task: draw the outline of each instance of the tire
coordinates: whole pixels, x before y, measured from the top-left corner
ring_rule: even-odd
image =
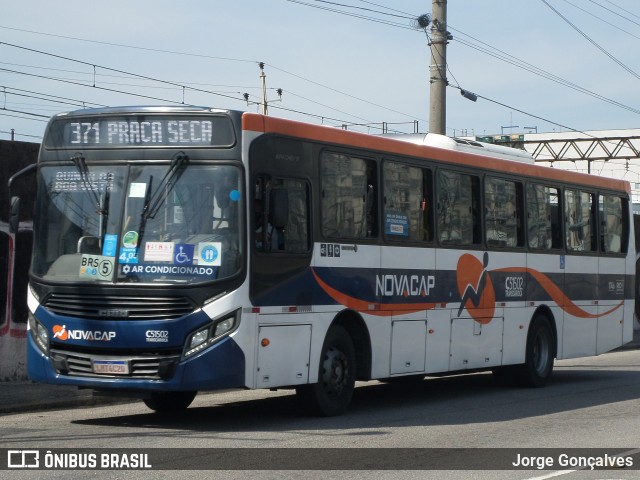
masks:
[[[183,411],[187,409],[194,399],[197,393],[189,391],[185,392],[179,391],[174,392],[153,392],[149,398],[144,398],[143,401],[147,407],[158,413],[175,413]]]
[[[318,383],[300,386],[296,390],[297,396],[304,409],[311,414],[319,416],[335,416],[343,414],[349,406],[355,386],[356,372],[356,362],[355,349],[351,338],[346,330],[338,324],[330,328],[327,334],[322,348],[318,376]]]
[[[534,318],[530,326],[527,338],[526,349],[525,363],[519,366],[517,370],[517,378],[523,386],[539,388],[545,386],[552,374],[555,354],[555,337],[549,321],[545,316],[539,315]]]

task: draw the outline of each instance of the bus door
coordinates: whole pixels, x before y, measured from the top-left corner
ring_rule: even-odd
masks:
[[[429,322],[435,320],[434,314],[436,291],[435,259],[437,251],[433,248],[432,181],[431,170],[392,160],[385,160],[382,165],[382,228],[385,244],[381,252],[381,269],[376,281],[377,296],[389,311],[391,322],[390,376],[424,372],[429,368],[439,368],[426,359],[429,354],[427,349]],[[440,346],[448,347],[448,327]],[[437,358],[448,357],[448,351],[441,353]],[[438,328],[438,333],[444,333],[446,329]],[[434,352],[438,349],[434,344]]]
[[[632,334],[633,316],[631,304],[627,307],[624,302],[628,288],[626,281],[634,271],[634,264],[627,260],[629,225],[628,202],[619,196],[611,195],[600,195],[598,212],[599,216],[600,242],[598,297],[597,344],[595,353],[599,354],[610,350],[625,342],[623,332],[626,325],[630,333],[629,340]]]
[[[563,358],[596,355],[597,332],[599,264],[596,213],[595,194],[578,190],[568,189],[564,193],[565,243],[567,251],[565,266],[565,286],[564,293],[567,299],[564,306],[563,339]]]

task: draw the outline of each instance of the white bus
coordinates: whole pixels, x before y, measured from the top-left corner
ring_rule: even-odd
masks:
[[[190,107],[140,107],[84,110],[55,116],[47,127],[37,166],[38,188],[29,297],[28,373],[33,380],[139,395],[153,411],[186,409],[198,391],[235,388],[295,388],[304,407],[319,415],[339,415],[347,409],[357,380],[421,379],[428,374],[490,370],[503,381],[541,387],[549,379],[555,359],[597,355],[632,340],[635,258],[628,183],[547,168],[518,159],[513,162],[482,148],[449,149],[241,112]]]

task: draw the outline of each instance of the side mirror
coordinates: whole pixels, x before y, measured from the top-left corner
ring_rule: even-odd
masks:
[[[11,234],[17,234],[19,226],[20,208],[20,197],[11,197],[10,209],[9,226],[9,230]]]

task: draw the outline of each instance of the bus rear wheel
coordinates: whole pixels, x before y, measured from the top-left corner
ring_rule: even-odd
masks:
[[[336,325],[330,328],[325,339],[321,353],[318,377],[318,383],[300,386],[296,390],[297,395],[303,407],[310,414],[322,416],[334,416],[343,414],[349,406],[355,386],[356,370],[355,349],[351,337],[343,327]]]
[[[542,315],[538,315],[533,320],[530,326],[527,338],[526,349],[525,363],[518,367],[517,375],[519,380],[524,386],[535,387],[541,387],[545,385],[551,376],[553,370],[555,353],[555,337],[552,328],[548,319]]]
[[[147,407],[158,413],[175,413],[183,411],[188,408],[196,396],[197,392],[191,391],[184,392],[182,391],[176,391],[174,392],[152,392],[149,398],[144,398],[143,401]]]

